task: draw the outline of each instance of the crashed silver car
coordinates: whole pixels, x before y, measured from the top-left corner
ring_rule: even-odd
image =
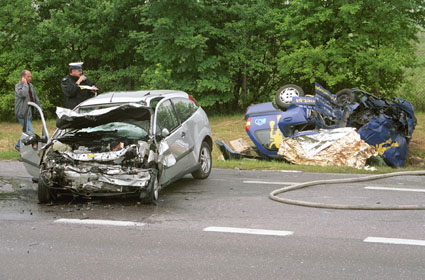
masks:
[[[56,112],[58,116],[56,123],[57,129],[50,140],[41,109],[35,104],[30,102],[29,105],[39,111],[43,125],[42,136],[27,132],[26,126],[21,137],[21,157],[26,169],[38,183],[38,200],[42,203],[53,201],[61,194],[70,194],[83,197],[125,195],[138,195],[143,202],[150,203],[157,200],[160,189],[189,173],[196,179],[206,179],[211,171],[212,163],[211,159],[212,141],[211,131],[207,115],[191,96],[182,91],[157,90],[153,91],[113,92],[102,94],[85,101],[72,110],[58,107]]]

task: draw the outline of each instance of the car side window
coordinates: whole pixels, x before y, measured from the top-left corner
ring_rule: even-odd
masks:
[[[189,118],[193,113],[197,111],[198,107],[194,102],[189,99],[181,98],[173,98],[172,101],[176,110],[177,114],[178,117],[181,122],[183,122]]]
[[[177,117],[170,101],[171,100],[167,100],[160,104],[157,110],[157,126],[159,127],[160,131],[164,128],[167,128],[169,132],[173,131],[179,124]]]

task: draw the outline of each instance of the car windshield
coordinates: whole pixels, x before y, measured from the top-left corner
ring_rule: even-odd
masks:
[[[123,122],[113,122],[93,127],[88,128],[76,129],[72,129],[65,132],[60,138],[63,140],[70,139],[75,137],[79,137],[79,139],[92,139],[93,141],[100,140],[107,141],[119,138],[121,139],[124,138],[130,140],[139,140],[144,139],[148,136],[149,130],[149,120],[143,120],[141,121],[137,121],[133,123]]]

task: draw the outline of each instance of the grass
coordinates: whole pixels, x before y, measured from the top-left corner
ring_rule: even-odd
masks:
[[[0,159],[16,160],[20,158],[19,154],[13,149],[22,132],[22,126],[17,122],[0,122]],[[40,120],[34,120],[33,123],[34,131],[41,136],[42,124]],[[55,120],[48,120],[47,124],[50,136],[54,132],[55,128]]]
[[[420,112],[415,114],[418,121],[417,126],[416,124],[415,130],[412,136],[412,139],[409,146],[410,150],[409,154],[412,155],[417,156],[423,159],[425,158],[425,114],[424,112]]]
[[[226,161],[220,160],[221,153],[215,145],[212,155],[214,168],[233,168],[246,169],[269,170],[296,170],[312,172],[349,173],[366,173],[369,171],[359,170],[354,168],[330,166],[324,167],[319,166],[297,165],[290,164],[278,161],[262,161],[252,160]],[[252,143],[245,131],[245,122],[242,115],[238,115],[222,116],[218,115],[209,117],[211,127],[213,134],[214,140],[224,140],[228,145],[230,140],[242,138],[252,145]],[[21,125],[17,122],[0,122],[0,159],[16,160],[19,159],[19,154],[14,150],[14,146],[21,133]],[[416,156],[425,159],[425,113],[417,111],[416,115],[418,122],[409,147],[410,148],[409,157]],[[37,134],[41,135],[41,121],[35,120],[33,123],[34,129]],[[50,135],[55,131],[55,120],[48,120],[47,124]],[[394,169],[387,167],[382,167],[377,169],[379,173],[393,172]],[[418,169],[406,162],[406,166],[399,171],[413,170]]]

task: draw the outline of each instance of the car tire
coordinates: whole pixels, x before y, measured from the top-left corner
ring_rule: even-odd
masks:
[[[39,203],[45,204],[43,203],[48,203],[55,200],[55,196],[52,190],[48,188],[41,176],[38,180],[38,187],[37,192]]]
[[[303,89],[300,87],[296,85],[292,84],[289,84],[282,87],[276,92],[275,97],[275,101],[277,106],[282,110],[286,110],[292,103],[292,97],[302,97],[305,95]]]
[[[353,90],[349,89],[342,89],[336,93],[337,100],[337,104],[340,106],[343,106],[348,105],[356,101],[355,98],[355,96]]]
[[[155,169],[156,172],[152,172],[152,175],[148,185],[147,189],[141,192],[140,195],[140,199],[142,203],[147,204],[151,204],[155,203],[158,199],[159,195],[159,183],[157,173]]]
[[[205,179],[210,175],[212,167],[212,162],[211,149],[208,143],[204,141],[201,146],[199,154],[199,158],[198,161],[201,166],[199,167],[201,168],[196,171],[191,173],[194,178],[197,179]]]

